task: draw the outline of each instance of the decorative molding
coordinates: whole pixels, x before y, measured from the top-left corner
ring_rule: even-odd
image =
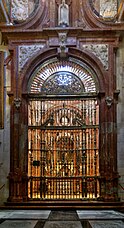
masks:
[[[109,65],[108,62],[108,44],[87,44],[87,45],[80,43],[80,48],[83,50],[89,51],[93,53],[102,63],[106,71],[107,70],[108,70]]]
[[[19,71],[21,71],[28,60],[32,58],[34,55],[45,47],[46,43],[44,43],[40,44],[26,45],[19,46]]]

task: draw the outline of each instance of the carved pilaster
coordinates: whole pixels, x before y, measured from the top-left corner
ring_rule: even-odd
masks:
[[[117,164],[116,165],[117,158],[117,152],[116,145],[117,147],[116,141],[117,135],[116,118],[116,103],[114,97],[114,95],[110,96],[105,94],[101,96],[100,105],[100,110],[102,110],[102,113],[100,113],[100,180],[100,187],[101,191],[100,196],[101,194],[101,199],[107,201],[117,201],[118,199],[118,191],[117,187],[118,185],[118,181]]]
[[[10,172],[8,177],[10,184],[10,189],[8,201],[11,202],[19,202],[27,200],[27,195],[25,194],[26,192],[27,184],[27,180],[28,178],[26,173],[21,171],[21,168],[17,168],[13,171],[15,172]]]

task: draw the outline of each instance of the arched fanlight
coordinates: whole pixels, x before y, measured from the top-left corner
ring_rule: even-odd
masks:
[[[60,61],[59,62],[57,58],[50,60],[39,66],[31,77],[29,81],[28,87],[28,91],[31,93],[40,93],[45,95],[46,94],[76,94],[97,92],[98,90],[97,82],[95,80],[95,75],[93,71],[84,64],[81,65],[81,64],[77,62],[77,60],[71,58],[67,61]]]

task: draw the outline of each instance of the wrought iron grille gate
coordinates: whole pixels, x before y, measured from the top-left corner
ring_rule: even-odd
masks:
[[[99,107],[95,98],[88,99],[39,99],[35,100],[31,99],[28,106],[28,174],[29,178],[28,187],[28,195],[30,199],[53,199],[57,200],[64,199],[70,200],[81,199],[96,199],[99,195],[99,184],[98,180],[99,172]]]

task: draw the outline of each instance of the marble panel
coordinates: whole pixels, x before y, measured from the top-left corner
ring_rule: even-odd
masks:
[[[35,219],[33,220],[38,219],[48,219],[48,217],[51,211],[49,210],[25,210],[27,211],[23,210],[19,210],[21,211],[14,211],[13,214],[12,214],[7,218],[12,219]]]
[[[46,220],[38,220],[37,225],[36,223],[35,228],[44,228],[44,223],[45,225]]]
[[[122,213],[111,210],[100,210],[102,211],[96,210],[77,210],[77,213],[79,217],[79,219],[124,219],[124,214]]]
[[[64,210],[66,211],[62,210],[58,210],[60,211],[51,211],[49,218],[49,220],[55,221],[59,220],[57,221],[73,221],[78,220],[78,216],[76,212],[77,211],[68,211]]]
[[[6,211],[0,210],[0,219],[6,218],[10,217],[13,213],[13,210],[4,210]]]
[[[37,222],[35,219],[35,221],[31,220],[32,221],[28,220],[17,220],[9,221],[11,220],[6,220],[6,221],[1,224],[0,223],[0,228],[34,228]]]
[[[108,220],[104,220],[98,221],[99,220],[95,221],[89,221],[90,224],[92,228],[124,228],[124,223],[122,221],[116,220],[112,221]]]
[[[81,222],[77,221],[47,221],[44,226],[44,228],[82,228]]]

